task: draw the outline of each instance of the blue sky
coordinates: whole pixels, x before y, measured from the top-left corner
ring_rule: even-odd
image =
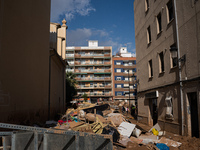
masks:
[[[113,54],[116,54],[120,47],[127,46],[129,52],[135,52],[135,42],[134,21],[133,4],[134,0],[52,0],[51,4],[51,22],[61,23],[62,19],[64,18],[66,19],[68,28],[67,33],[67,46],[88,46],[88,40],[99,40],[99,46],[113,46]]]

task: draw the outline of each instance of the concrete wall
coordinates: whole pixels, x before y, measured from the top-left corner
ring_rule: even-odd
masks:
[[[21,123],[25,123],[47,119],[48,87],[48,76],[49,68],[48,70],[49,60],[49,35],[50,13],[50,0],[20,0],[16,1],[10,0],[1,0],[0,5],[0,73],[0,122]]]
[[[50,78],[51,76],[50,87],[51,87],[50,92],[50,118],[53,118],[57,116],[57,115],[65,112],[66,103],[65,100],[65,66],[64,62],[57,53],[56,51],[50,51],[50,55],[52,55],[51,60],[51,65],[50,63],[51,69],[51,73]]]

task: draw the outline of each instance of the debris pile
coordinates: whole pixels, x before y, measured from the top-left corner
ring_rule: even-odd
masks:
[[[124,106],[128,106],[126,102],[120,102],[122,103],[116,102],[118,103],[103,104],[99,105],[87,103],[83,103],[79,105],[77,109],[68,109],[65,115],[63,115],[61,119],[57,122],[57,124],[54,128],[58,129],[78,131],[81,132],[87,132],[99,134],[107,134],[113,136],[113,140],[114,148],[117,149],[118,147],[123,148],[131,149],[132,148],[142,149],[157,150],[166,150],[170,147],[178,148],[182,143],[171,140],[165,137],[165,131],[161,131],[159,124],[154,125],[149,131],[145,131],[138,125],[131,122],[134,118],[127,113],[123,114]]]

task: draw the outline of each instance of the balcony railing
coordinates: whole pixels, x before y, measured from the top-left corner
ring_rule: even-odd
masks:
[[[74,62],[68,62],[69,65],[74,65]]]
[[[89,65],[87,64],[91,65],[89,64],[100,65],[104,64],[107,65],[112,63],[110,62],[75,62],[76,65],[81,65],[79,64],[84,65]]]
[[[76,53],[75,56],[76,57],[80,57],[80,56],[85,57],[89,57],[102,56],[106,56],[104,55],[109,56],[110,56],[110,54],[106,55],[108,54],[80,54]]]
[[[110,93],[105,93],[91,92],[86,92],[87,95],[90,96],[112,96],[112,94]],[[77,93],[83,95],[84,93],[85,92],[79,92]]]
[[[80,80],[111,80],[111,77],[86,77],[82,78],[78,77],[75,79]]]
[[[81,70],[75,69],[75,72],[111,72],[111,69],[83,69]]]
[[[104,56],[104,54],[79,54],[84,57],[85,56]]]
[[[66,54],[66,57],[74,57],[74,54]]]
[[[92,86],[80,85],[78,85],[77,88],[98,88],[111,87],[111,85],[105,85],[107,86],[101,85],[100,85],[96,86],[98,85],[94,86],[96,85]]]
[[[74,69],[66,69],[66,72],[74,72]]]

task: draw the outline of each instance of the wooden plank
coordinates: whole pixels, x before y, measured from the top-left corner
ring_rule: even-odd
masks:
[[[85,124],[85,122],[77,122],[73,121],[75,122],[69,122],[70,128],[72,128]]]

